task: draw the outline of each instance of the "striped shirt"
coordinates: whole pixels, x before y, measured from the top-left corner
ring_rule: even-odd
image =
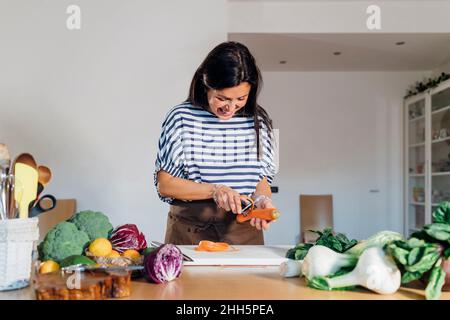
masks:
[[[163,170],[174,176],[200,183],[222,184],[230,187],[242,195],[249,195],[254,192],[258,183],[265,177],[271,184],[276,171],[272,134],[268,134],[267,128],[263,124],[260,130],[260,141],[261,155],[259,161],[257,157],[256,136],[253,117],[236,116],[228,120],[223,120],[200,107],[186,103],[171,108],[167,114],[163,123],[155,166],[154,179],[155,186],[157,187],[157,172]],[[171,204],[174,199],[161,196],[158,190],[160,200]]]

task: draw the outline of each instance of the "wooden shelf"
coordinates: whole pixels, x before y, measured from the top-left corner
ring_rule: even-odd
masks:
[[[434,144],[450,140],[450,137],[445,137],[447,138],[436,139],[431,142]]]
[[[421,142],[423,143],[418,143],[409,145],[410,148],[418,147],[425,146],[425,142]]]
[[[433,171],[432,176],[450,176],[450,171],[448,172],[434,172]]]
[[[450,105],[445,107],[431,112],[432,115],[438,114],[445,111],[450,110]]]
[[[425,119],[425,116],[419,116],[421,117],[412,118],[414,119],[409,119],[410,124],[411,123],[421,120]]]

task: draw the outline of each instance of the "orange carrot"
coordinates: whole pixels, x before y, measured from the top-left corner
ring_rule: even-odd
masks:
[[[205,240],[201,240],[203,241],[200,241],[197,248],[194,249],[197,251],[206,251],[211,252],[226,251],[230,250],[230,245],[226,243],[222,242],[216,242]]]
[[[236,218],[237,222],[241,223],[249,220],[253,218],[257,218],[268,221],[272,221],[277,219],[280,215],[279,211],[275,208],[267,208],[265,209],[256,209],[249,211],[247,215],[245,216],[242,214],[238,214]]]

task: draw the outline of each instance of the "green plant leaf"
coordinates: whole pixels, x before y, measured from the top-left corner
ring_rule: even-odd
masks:
[[[415,280],[417,280],[421,278],[423,274],[424,273],[418,272],[406,272],[402,274],[401,282],[402,284],[406,284]]]
[[[421,247],[425,245],[425,241],[412,237],[407,241],[407,245],[411,248],[416,248]]]
[[[433,222],[438,223],[445,223],[450,224],[450,202],[446,201],[440,203],[438,207],[433,211],[432,218]]]
[[[405,266],[406,271],[413,272],[419,272],[423,273],[430,270],[436,262],[440,257],[440,253],[438,252],[433,252],[423,256],[418,262],[413,265],[409,266]]]
[[[443,269],[439,266],[435,266],[432,271],[427,286],[425,290],[426,298],[428,300],[438,300],[440,297],[442,288],[445,282],[445,273]]]
[[[406,265],[408,264],[408,260],[407,260],[409,253],[409,251],[403,248],[399,247],[394,244],[391,244],[386,247],[387,251],[394,259],[395,260],[402,265]]]
[[[448,248],[444,251],[444,257],[445,259],[449,259],[450,257],[450,247]]]
[[[432,230],[427,230],[427,233],[434,238],[441,241],[448,241],[450,238],[450,233],[444,231],[434,230],[430,229]]]
[[[318,277],[314,277],[306,282],[309,282],[307,283],[308,287],[320,290],[324,290],[328,291],[331,290],[328,285],[328,283],[325,277],[321,277],[317,276]]]
[[[415,247],[409,252],[408,257],[407,265],[413,265],[418,262],[423,254],[423,250],[424,251],[421,247]]]
[[[308,281],[308,287],[309,287],[320,290],[333,291],[343,291],[352,290],[356,288],[356,286],[351,286],[339,288],[330,288],[327,281],[327,278],[330,278],[338,276],[343,274],[345,273],[339,274],[337,273],[332,276],[326,277],[318,276],[314,277]]]

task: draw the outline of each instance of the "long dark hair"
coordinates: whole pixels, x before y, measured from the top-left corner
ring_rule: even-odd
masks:
[[[208,110],[209,106],[207,95],[208,88],[219,90],[236,86],[244,82],[248,82],[251,86],[246,105],[237,112],[238,115],[253,117],[256,134],[257,150],[257,158],[260,159],[260,135],[261,121],[267,128],[270,137],[273,129],[272,121],[267,112],[258,104],[257,100],[262,84],[262,77],[259,69],[256,64],[255,59],[246,46],[237,42],[229,41],[217,45],[207,56],[195,72],[190,87],[188,99],[185,101]]]

